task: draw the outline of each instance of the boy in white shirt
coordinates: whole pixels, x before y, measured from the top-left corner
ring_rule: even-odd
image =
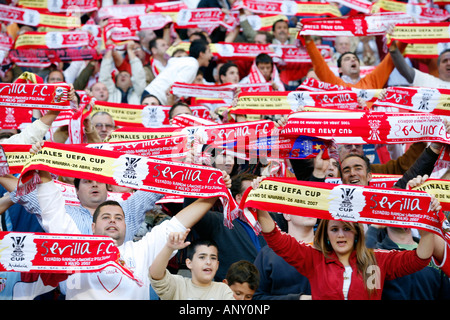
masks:
[[[201,240],[191,243],[185,240],[190,230],[189,228],[184,232],[171,232],[164,247],[155,258],[150,268],[150,278],[152,286],[155,291],[162,300],[234,300],[233,292],[229,286],[222,282],[214,282],[213,280],[219,265],[217,244],[209,240]],[[168,262],[174,251],[183,249],[188,246],[186,264],[191,271],[191,278],[184,277],[179,275],[172,275],[167,269]]]

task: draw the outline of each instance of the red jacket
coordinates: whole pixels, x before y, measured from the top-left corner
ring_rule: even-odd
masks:
[[[345,268],[334,253],[332,257],[326,258],[320,251],[305,243],[299,242],[293,237],[281,231],[277,226],[272,232],[263,234],[269,246],[280,256],[297,269],[300,273],[310,280],[312,300],[344,300],[343,289],[343,275]],[[406,250],[402,251],[390,250],[378,250],[374,250],[380,274],[379,288],[369,297],[361,274],[358,273],[356,265],[356,251],[353,252],[350,258],[350,264],[353,270],[348,295],[348,300],[380,300],[385,279],[389,280],[416,272],[428,265],[431,259],[420,259],[414,250]]]

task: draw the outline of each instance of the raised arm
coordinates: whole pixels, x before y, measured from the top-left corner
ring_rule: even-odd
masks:
[[[389,48],[389,52],[395,66],[401,75],[410,83],[414,82],[415,73],[415,69],[408,65],[406,62],[404,57],[397,46],[397,42],[395,41],[394,40]]]
[[[151,279],[160,280],[164,278],[168,264],[168,263],[172,256],[174,251],[183,249],[187,247],[190,243],[189,241],[185,241],[190,229],[188,229],[184,232],[173,232],[169,234],[167,241],[165,245],[155,258],[153,262],[150,267],[149,271]]]
[[[275,226],[275,222],[267,211],[258,209],[257,212],[257,219],[261,226],[262,232],[267,233],[268,233],[274,230]],[[257,189],[259,186],[261,182],[264,177],[258,177],[253,180],[251,185],[253,189]]]
[[[196,200],[196,201],[182,209],[181,211],[177,213],[175,217],[187,228],[191,228],[209,211],[214,204],[220,197],[214,197],[212,198],[201,198]],[[224,182],[228,189],[231,187],[231,179],[228,174],[224,171],[222,171]]]

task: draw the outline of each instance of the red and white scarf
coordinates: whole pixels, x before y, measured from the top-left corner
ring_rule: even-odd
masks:
[[[280,134],[280,136],[298,135],[301,134],[308,136],[319,137],[325,139],[332,139],[337,143],[380,144],[407,143],[411,143],[419,141],[438,142],[446,144],[450,144],[450,134],[446,133],[446,129],[443,121],[443,117],[428,113],[402,113],[380,112],[299,112],[291,114],[288,119],[287,123]]]
[[[133,272],[126,267],[124,262],[120,257],[119,249],[115,245],[110,236],[103,236],[37,233],[23,232],[0,232],[0,271],[5,272],[59,273],[71,274],[79,272],[87,273],[98,272],[109,266],[113,266],[119,272],[136,281],[139,286],[142,286],[142,281],[134,277]]]
[[[374,102],[373,106],[382,106],[395,107],[416,112],[423,112],[446,116],[450,116],[450,89],[440,89],[416,87],[388,87],[383,101],[378,99]]]
[[[378,13],[370,15],[362,15],[350,16],[345,19],[337,18],[308,18],[302,19],[303,28],[298,35],[298,39],[302,39],[301,35],[333,36],[361,36],[384,35],[390,24],[397,23],[402,23],[406,24],[413,23],[412,19],[407,13],[391,12],[386,12],[384,13]]]
[[[348,185],[336,185],[325,183],[303,181],[287,178],[264,178],[258,189],[249,188],[244,194],[240,207],[250,209],[256,220],[256,213],[254,209],[311,217],[322,219],[377,224],[398,227],[409,227],[422,229],[440,236],[449,244],[450,240],[450,224],[442,212],[430,211],[431,197],[427,192],[419,191],[405,190]]]
[[[114,185],[129,187],[134,189],[166,194],[182,195],[186,197],[197,197],[201,198],[220,197],[224,207],[224,222],[231,227],[231,222],[236,216],[236,204],[230,192],[224,184],[222,172],[218,169],[206,166],[167,161],[160,159],[145,157],[106,150],[98,150],[82,146],[61,144],[45,142],[43,148],[26,163],[19,178],[19,185],[17,189],[17,194],[22,195],[34,189],[37,181],[35,170],[43,170],[58,175],[88,179]]]

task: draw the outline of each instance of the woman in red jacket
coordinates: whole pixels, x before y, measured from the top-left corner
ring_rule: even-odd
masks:
[[[270,248],[310,280],[312,299],[323,300],[346,299],[350,300],[381,299],[384,280],[389,280],[416,272],[428,265],[430,261],[434,246],[434,234],[420,230],[421,239],[416,250],[393,251],[368,249],[365,245],[364,232],[361,224],[334,220],[322,220],[316,232],[313,245],[296,241],[294,237],[282,232],[271,218],[267,211],[258,210],[258,220],[261,226],[264,237]],[[432,208],[438,210],[440,205],[437,201]],[[260,183],[255,180],[253,185],[254,189]]]

